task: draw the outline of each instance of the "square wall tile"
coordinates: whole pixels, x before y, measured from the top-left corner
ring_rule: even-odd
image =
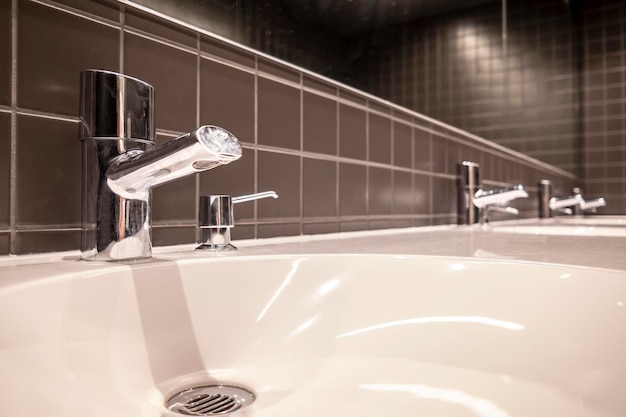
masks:
[[[125,26],[141,30],[148,33],[195,49],[197,46],[197,37],[196,33],[152,15],[134,9],[128,8],[126,13],[124,22]]]
[[[369,209],[368,213],[371,215],[378,215],[391,214],[393,194],[391,179],[391,171],[387,169],[377,168],[369,168]]]
[[[320,153],[331,155],[337,155],[337,105],[335,101],[311,93],[303,92],[303,147],[305,151]]]
[[[195,55],[175,48],[128,33],[126,33],[124,39],[124,70],[126,74],[140,79],[152,85],[155,90],[155,127],[178,132],[188,132],[196,129],[196,109],[197,87],[196,79],[197,69],[197,59]]]
[[[295,70],[290,67],[274,61],[259,57],[258,60],[258,67],[259,71],[265,72],[272,75],[276,76],[294,83],[300,83],[300,72]]]
[[[395,221],[390,219],[388,220],[370,220],[368,223],[368,229],[371,230],[379,230],[390,229],[394,228],[394,225]]]
[[[255,192],[254,186],[255,182],[255,151],[251,149],[243,149],[241,158],[228,164],[200,173],[200,196],[209,195],[224,194],[234,196],[232,197],[251,194]],[[254,218],[254,202],[238,204],[233,207],[233,212],[235,220]],[[273,189],[259,189],[258,192],[269,191]],[[281,201],[270,199],[276,203]]]
[[[448,160],[447,149],[447,142],[449,141],[443,138],[438,135],[432,135],[431,142],[432,158],[431,162],[432,172],[443,173],[447,171],[447,164]]]
[[[416,220],[414,219],[395,219],[394,218],[392,227],[395,228],[403,228],[416,227]],[[422,226],[421,223],[419,226]],[[423,219],[418,219],[421,220]]]
[[[333,233],[339,233],[339,225],[336,221],[331,223],[303,223],[303,234],[306,235],[326,234]]]
[[[357,231],[368,230],[369,225],[367,221],[345,221],[340,223],[339,228],[340,228],[340,232],[344,232]]]
[[[55,0],[58,2],[90,14],[116,22],[120,22],[120,7],[118,2],[114,0]]]
[[[380,104],[376,101],[369,99],[368,102],[368,107],[373,110],[376,111],[390,115],[391,113],[391,108],[386,105],[382,104]]]
[[[10,191],[11,141],[11,116],[7,113],[0,113],[0,228],[9,224]]]
[[[6,255],[10,253],[10,234],[8,233],[0,233],[0,255]]]
[[[280,223],[276,224],[258,224],[258,238],[266,238],[288,236],[295,236],[300,235],[300,223]]]
[[[412,168],[412,128],[409,126],[398,122],[394,123],[393,156],[393,165],[409,168]]]
[[[275,190],[280,197],[277,199],[263,199],[258,201],[258,215],[259,219],[267,219],[300,217],[300,157],[269,152],[258,151],[258,186],[260,190]]]
[[[236,240],[252,239],[256,238],[256,225],[246,224],[242,225],[235,222],[235,227],[231,229],[231,239],[234,243],[236,247],[237,245]]]
[[[71,231],[52,231],[22,232],[18,231],[16,235],[16,249],[15,253],[19,255],[24,254],[50,252],[59,251],[76,250],[80,249],[81,234],[79,230]]]
[[[79,107],[80,71],[92,68],[119,71],[119,30],[36,3],[23,0],[19,2],[18,31],[18,107],[67,115],[78,115]]]
[[[258,78],[258,144],[299,150],[301,148],[300,139],[300,90],[283,84],[262,78]]]
[[[163,246],[196,243],[196,227],[192,226],[186,227],[163,227],[156,226],[152,228],[152,242],[153,246]]]
[[[395,171],[393,174],[393,214],[410,214],[414,212],[414,193],[412,179],[413,174],[409,172]]]
[[[303,75],[303,85],[306,87],[312,88],[330,95],[337,96],[337,87],[330,83],[316,78],[308,75]]]
[[[390,119],[373,114],[369,114],[369,161],[378,162],[387,164],[391,164],[391,124]]]
[[[340,104],[339,109],[339,156],[361,160],[366,160],[367,144],[367,124],[366,111],[342,104]]]
[[[303,213],[304,217],[329,217],[337,215],[337,164],[334,162],[310,159],[303,159]]]
[[[8,1],[0,2],[0,104],[5,105],[11,105],[11,78],[12,74],[11,55],[12,43],[11,28],[11,2]]]
[[[196,223],[196,207],[198,204],[196,197],[196,175],[191,175],[162,185],[154,188],[152,192],[153,197],[152,206],[152,220],[154,224],[192,223]]]
[[[429,172],[432,170],[431,153],[431,138],[429,132],[417,128],[413,130],[414,143],[413,168],[424,171]]]
[[[210,124],[217,125],[231,132],[242,142],[255,143],[255,95],[254,91],[255,85],[254,75],[241,70],[205,59],[201,59],[200,70],[200,124]]]
[[[367,214],[367,169],[365,166],[340,163],[339,168],[339,215],[344,216],[363,215]]]
[[[28,116],[18,116],[17,125],[18,140],[17,149],[17,225],[80,225],[81,219],[82,172],[81,167],[81,145],[78,139],[78,128],[76,123]]]
[[[456,181],[452,179],[436,177],[432,177],[432,214],[435,215],[456,213]]]
[[[253,70],[255,66],[255,59],[254,55],[244,50],[239,49],[230,45],[220,40],[201,35],[200,47],[202,51],[215,56],[219,58],[243,65]]]
[[[414,174],[413,177],[413,209],[413,213],[426,215],[430,214],[431,183],[432,179],[426,175]]]
[[[359,104],[364,106],[368,103],[367,102],[366,98],[360,94],[355,93],[351,91],[343,90],[345,89],[340,88],[339,91],[339,96],[344,99],[349,100],[357,104]]]

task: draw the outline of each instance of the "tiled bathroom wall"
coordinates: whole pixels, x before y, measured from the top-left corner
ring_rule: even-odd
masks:
[[[577,174],[578,163],[577,82],[575,48],[575,29],[569,6],[562,0],[507,0],[504,7],[501,1],[455,12],[400,24],[371,33],[364,42],[366,53],[355,63],[355,83],[367,91],[546,162]]]
[[[455,223],[455,166],[461,160],[480,161],[486,185],[528,184],[532,197],[520,203],[525,216],[536,216],[536,183],[543,178],[554,179],[558,193],[566,193],[574,183],[573,175],[385,101],[252,51],[223,41],[203,32],[174,24],[116,2],[78,0],[13,0],[0,3],[0,212],[0,254],[78,249],[80,236],[81,157],[78,130],[79,72],[90,67],[117,71],[143,79],[155,86],[157,143],[168,141],[203,124],[217,124],[233,132],[243,144],[243,158],[231,164],[154,189],[153,238],[155,245],[194,242],[198,195],[222,193],[236,195],[275,189],[281,198],[236,206],[234,239]]]
[[[584,64],[582,86],[583,108],[583,159],[582,184],[583,192],[591,197],[605,197],[608,201],[604,212],[611,214],[624,214],[626,210],[626,28],[626,0],[599,0],[587,2],[582,18]]]
[[[626,50],[626,0],[598,0],[582,2],[565,2],[561,0],[508,0],[504,11],[500,1],[472,9],[393,26],[371,34],[366,43],[368,52],[356,62],[354,83],[365,90],[576,174],[585,198],[606,197],[607,206],[599,210],[603,214],[624,214],[626,210]],[[580,10],[572,11],[567,3],[583,4]]]

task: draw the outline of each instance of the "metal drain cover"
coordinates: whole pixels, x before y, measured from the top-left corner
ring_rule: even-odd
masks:
[[[250,404],[254,401],[255,397],[253,393],[245,389],[239,387],[222,385],[213,385],[190,388],[177,394],[170,398],[166,405],[169,410],[175,412],[186,415],[195,416],[204,416],[223,415],[232,413]]]

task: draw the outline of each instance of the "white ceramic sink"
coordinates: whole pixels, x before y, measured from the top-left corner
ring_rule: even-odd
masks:
[[[163,406],[168,397],[186,387],[216,383],[241,385],[257,393],[256,402],[234,415],[253,417],[437,416],[451,417],[626,416],[626,274],[616,271],[447,257],[372,255],[298,255],[286,256],[168,259],[131,266],[68,261],[0,265],[0,417],[153,417],[174,415]]]

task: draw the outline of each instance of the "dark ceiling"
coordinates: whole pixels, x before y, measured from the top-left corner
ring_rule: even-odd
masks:
[[[308,27],[333,32],[339,35],[356,35],[398,23],[446,13],[489,3],[500,2],[500,0],[282,0],[294,20]]]

